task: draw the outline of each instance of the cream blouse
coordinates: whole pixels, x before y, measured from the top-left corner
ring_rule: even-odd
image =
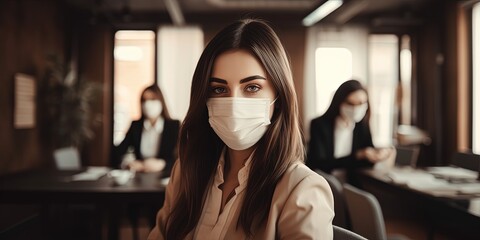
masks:
[[[222,191],[220,187],[224,182],[224,173],[223,173],[225,161],[224,158],[225,152],[224,150],[220,158],[213,184],[212,184],[205,201],[200,219],[194,235],[194,239],[225,239],[225,235],[229,225],[231,225],[236,211],[241,208],[241,204],[243,201],[244,191],[246,187],[249,173],[252,154],[248,158],[244,165],[239,171],[237,176],[239,184],[235,189],[235,195],[230,199],[226,203],[221,214],[220,212],[222,200]]]
[[[250,239],[319,239],[326,240],[333,239],[332,220],[334,216],[333,207],[333,197],[330,187],[323,177],[312,171],[301,162],[295,162],[288,169],[277,185],[273,195],[270,210],[266,220]],[[241,227],[237,228],[237,223],[244,197],[250,165],[250,158],[246,161],[245,165],[238,173],[239,186],[235,189],[235,195],[225,205],[223,210],[219,215],[221,202],[222,192],[219,187],[223,182],[223,173],[224,159],[222,154],[214,179],[209,189],[199,222],[196,228],[188,234],[186,239],[248,239]],[[172,170],[170,181],[167,187],[164,205],[157,215],[157,223],[150,233],[148,240],[164,239],[164,233],[159,229],[164,229],[167,218],[175,203],[176,195],[178,191],[181,167],[178,160]]]

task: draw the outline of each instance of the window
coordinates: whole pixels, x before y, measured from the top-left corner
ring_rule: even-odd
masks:
[[[400,87],[399,92],[400,116],[400,124],[405,125],[411,125],[412,115],[411,117],[412,101],[412,95],[411,91],[412,87],[411,83],[412,77],[412,55],[410,45],[410,37],[407,35],[403,35],[401,39],[400,62]]]
[[[155,33],[152,31],[117,31],[115,35],[114,60],[114,84],[113,129],[113,142],[116,146],[123,140],[132,120],[141,118],[140,100],[141,94],[144,88],[154,83],[155,65]]]
[[[472,16],[472,30],[473,64],[473,70],[472,107],[473,108],[472,115],[472,151],[475,153],[480,154],[480,95],[478,94],[480,91],[480,69],[477,67],[480,66],[480,3],[476,3],[473,9]]]
[[[370,123],[374,144],[377,146],[387,146],[392,145],[393,133],[394,128],[397,124],[396,117],[398,111],[395,102],[396,91],[398,80],[399,59],[398,46],[398,36],[389,34],[374,34],[369,36],[369,52],[368,56],[369,62],[369,78],[368,85],[369,97],[371,108],[371,114]]]
[[[317,115],[322,115],[328,108],[335,92],[342,83],[352,78],[352,72],[353,66],[352,53],[346,48],[317,48],[315,54],[315,68],[316,90],[317,97],[316,101],[316,111]]]
[[[191,83],[194,71],[204,47],[204,39],[203,32],[199,27],[193,26],[184,26],[180,27],[172,26],[161,26],[158,31],[158,83],[165,97],[169,112],[172,118],[182,120],[185,116],[189,106]]]

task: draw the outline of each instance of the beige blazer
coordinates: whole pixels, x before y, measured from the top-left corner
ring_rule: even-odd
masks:
[[[254,235],[252,239],[312,239],[329,240],[333,239],[332,220],[334,216],[333,205],[333,196],[330,188],[325,179],[310,169],[300,162],[296,162],[290,166],[282,178],[277,185],[272,198],[272,202],[268,218]],[[155,240],[164,239],[163,233],[159,231],[163,228],[168,215],[173,207],[179,185],[180,167],[177,161],[172,171],[171,178],[166,190],[166,195],[164,205],[157,214],[157,224],[152,230],[149,235],[148,240]],[[227,230],[226,239],[247,239],[247,237],[240,227],[236,230],[236,221],[231,221],[235,223],[230,225]],[[233,219],[238,219],[240,211],[237,208]],[[193,230],[187,237],[187,239],[193,239]]]

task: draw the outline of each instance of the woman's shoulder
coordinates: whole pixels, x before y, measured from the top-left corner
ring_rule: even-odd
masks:
[[[165,119],[165,124],[176,126],[179,126],[180,125],[180,121],[175,119]]]
[[[136,119],[138,120],[134,120],[130,123],[133,125],[143,124],[144,120],[142,119]]]
[[[297,162],[292,163],[285,173],[281,180],[279,184],[283,185],[289,188],[294,188],[302,182],[307,181],[315,185],[319,184],[323,186],[323,185],[328,186],[328,184],[324,178],[312,170],[303,163],[299,161],[295,161]]]
[[[330,123],[331,123],[331,121],[327,116],[323,115],[321,116],[320,116],[316,118],[315,118],[311,121],[311,125],[326,125]]]
[[[321,204],[328,203],[327,205],[333,205],[333,195],[327,181],[320,175],[313,171],[300,161],[299,161],[292,164],[285,173],[281,180],[277,184],[272,200],[273,205],[273,209],[282,209],[286,206],[293,203],[295,206],[304,205]]]
[[[131,127],[132,131],[133,129],[138,130],[139,130],[143,127],[144,121],[143,119],[139,119],[137,120],[133,120],[131,123],[130,129]]]

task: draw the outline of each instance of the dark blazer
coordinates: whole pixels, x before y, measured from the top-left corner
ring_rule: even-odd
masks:
[[[177,157],[177,144],[179,129],[180,124],[178,120],[164,120],[164,126],[159,147],[158,145],[159,150],[156,158],[160,158],[166,160],[166,166],[164,171],[165,175],[169,175],[174,162]],[[124,139],[118,146],[114,147],[114,152],[113,167],[119,167],[121,163],[123,155],[126,154],[129,147],[133,147],[134,152],[136,159],[140,160],[144,159],[140,151],[142,133],[144,124],[143,120],[138,120],[132,122],[130,127]]]
[[[374,165],[366,160],[359,160],[355,158],[356,151],[367,147],[373,147],[373,143],[369,126],[362,121],[356,124],[354,128],[352,146],[352,153],[348,156],[336,159],[334,157],[334,135],[335,121],[322,116],[311,121],[310,130],[310,139],[308,148],[306,164],[313,170],[319,169],[330,174],[333,169],[341,168],[344,169],[354,169],[364,167],[370,167]]]

